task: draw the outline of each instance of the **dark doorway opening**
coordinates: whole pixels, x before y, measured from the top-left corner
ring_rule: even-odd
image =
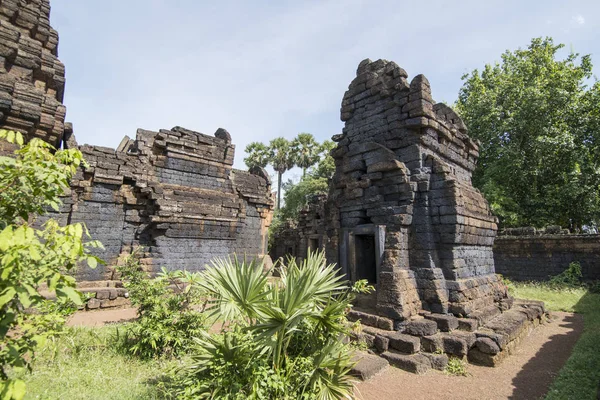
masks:
[[[377,282],[377,265],[376,256],[375,239],[374,235],[355,235],[355,251],[356,273],[356,279],[359,280],[366,279],[371,284],[375,285]]]
[[[309,248],[311,251],[311,253],[316,251],[319,250],[319,239],[317,238],[312,238],[310,239],[309,240]]]

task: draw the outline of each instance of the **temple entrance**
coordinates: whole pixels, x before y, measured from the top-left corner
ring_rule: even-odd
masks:
[[[309,248],[311,252],[312,253],[319,250],[319,239],[317,238],[310,238],[309,241]]]
[[[355,235],[355,251],[356,273],[356,279],[359,280],[366,279],[370,284],[375,285],[377,282],[377,265],[375,241],[375,235]]]

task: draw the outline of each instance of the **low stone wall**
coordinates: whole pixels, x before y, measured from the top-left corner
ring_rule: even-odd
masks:
[[[573,235],[557,234],[552,235],[500,236],[496,238],[493,250],[496,272],[516,281],[537,280],[547,280],[552,276],[558,275],[566,269],[571,262],[580,262],[584,279],[589,280],[600,280],[600,235]]]

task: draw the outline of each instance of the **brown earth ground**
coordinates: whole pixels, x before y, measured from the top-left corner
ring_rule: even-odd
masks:
[[[567,313],[553,313],[553,318],[551,322],[535,330],[523,340],[517,351],[496,368],[481,367],[467,364],[466,368],[470,376],[464,377],[447,375],[441,372],[432,370],[423,375],[416,375],[391,367],[369,381],[358,383],[356,392],[358,400],[388,400],[399,399],[422,400],[438,399],[442,400],[497,400],[501,399],[522,400],[534,400],[542,398],[547,392],[550,385],[569,357],[583,329],[583,317],[577,314]],[[113,310],[76,313],[69,321],[69,326],[100,326],[110,323],[127,321],[136,318],[136,310],[132,308]]]
[[[389,368],[371,380],[357,384],[357,398],[367,400],[383,399],[387,400],[398,399],[423,400],[437,399],[452,400],[495,400],[500,399],[523,400],[534,400],[542,398],[547,392],[550,385],[571,354],[573,348],[583,330],[583,315],[567,313],[553,313],[553,321],[536,329],[522,341],[516,352],[506,359],[500,366],[493,368],[476,366],[468,364],[466,368],[470,376],[450,376],[438,371],[430,371],[423,375],[416,375],[394,368]]]

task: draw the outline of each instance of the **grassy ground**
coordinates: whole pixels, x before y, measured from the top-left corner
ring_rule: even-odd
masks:
[[[116,400],[137,399],[157,399],[158,395],[155,387],[152,383],[167,366],[165,362],[155,361],[144,361],[119,353],[118,342],[115,338],[117,326],[109,326],[101,328],[69,328],[65,335],[47,346],[39,355],[32,374],[24,377],[27,385],[26,399],[59,399],[63,400],[86,399],[112,399]]]
[[[124,399],[158,399],[159,395],[154,383],[169,366],[166,362],[157,360],[145,361],[121,353],[118,348],[119,341],[115,338],[119,328],[113,325],[101,328],[70,328],[64,335],[41,352],[35,364],[33,374],[25,376],[28,392],[26,399],[59,399],[63,400],[86,399]],[[600,294],[592,294],[583,289],[553,290],[542,284],[509,284],[514,297],[543,300],[550,311],[578,312],[584,315],[585,328],[581,338],[578,342],[571,357],[550,389],[547,400],[578,399],[576,400],[596,399],[596,393],[600,379]]]
[[[600,381],[600,293],[591,293],[584,289],[574,289],[556,290],[540,284],[511,284],[511,290],[516,297],[540,300],[544,301],[548,309],[552,311],[564,311],[581,313],[584,317],[584,332],[576,345],[570,358],[551,387],[547,396],[546,400],[596,400]]]

